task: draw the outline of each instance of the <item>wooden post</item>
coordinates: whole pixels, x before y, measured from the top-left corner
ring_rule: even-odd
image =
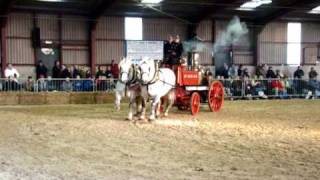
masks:
[[[89,21],[89,28],[90,44],[90,64],[91,72],[92,76],[95,76],[96,72],[96,28],[97,24],[96,20],[92,21]]]

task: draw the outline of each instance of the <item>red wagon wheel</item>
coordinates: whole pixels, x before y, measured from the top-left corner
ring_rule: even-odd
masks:
[[[194,115],[198,114],[200,110],[200,97],[199,93],[196,92],[192,93],[192,95],[190,101],[190,106],[191,114]]]
[[[211,83],[208,93],[208,99],[209,107],[212,112],[216,112],[220,111],[221,108],[223,104],[224,100],[224,88],[222,83],[218,81]]]

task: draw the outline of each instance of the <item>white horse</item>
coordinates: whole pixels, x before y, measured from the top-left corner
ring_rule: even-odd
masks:
[[[133,113],[134,105],[136,105],[137,113],[137,115],[139,111],[144,111],[145,105],[143,102],[139,104],[139,98],[142,99],[141,96],[140,86],[137,82],[135,67],[130,59],[126,58],[124,58],[120,61],[119,66],[120,72],[119,79],[116,85],[115,96],[115,105],[117,110],[121,110],[120,109],[121,100],[125,97],[129,97],[130,101],[129,106],[128,120],[132,120],[133,118]]]
[[[175,93],[174,89],[176,82],[176,77],[174,72],[170,69],[166,68],[162,68],[158,69],[154,60],[146,58],[144,58],[140,64],[140,72],[139,79],[142,85],[141,91],[144,103],[146,103],[147,99],[150,98],[152,103],[151,114],[149,118],[150,120],[154,120],[158,114],[158,109],[160,106],[160,102],[162,97],[166,96],[168,100],[167,106],[164,112],[164,116],[168,116],[169,111],[173,104],[175,100]],[[145,111],[141,112],[144,116]]]

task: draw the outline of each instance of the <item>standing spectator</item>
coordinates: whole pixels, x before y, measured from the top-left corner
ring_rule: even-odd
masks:
[[[261,65],[260,64],[257,68],[256,73],[257,77],[261,77],[261,76],[265,78],[266,76],[267,65],[265,64]]]
[[[77,66],[73,65],[75,66],[72,66],[72,73],[71,71],[72,75],[72,78],[76,78],[75,79],[79,76],[81,79],[81,73],[79,69],[78,70]]]
[[[19,78],[20,76],[19,72],[11,65],[13,64],[8,64],[8,65],[4,72],[6,78]]]
[[[36,78],[39,79],[42,75],[42,77],[47,78],[47,67],[43,64],[44,63],[40,60],[36,68]]]
[[[96,74],[96,79],[98,79],[100,77],[105,75],[105,74],[101,66],[98,66],[98,70]]]
[[[222,76],[226,79],[230,78],[229,77],[229,67],[227,63],[224,63],[224,68],[222,72]]]
[[[242,77],[245,78],[250,78],[250,74],[249,73],[248,68],[245,68],[242,73]]]
[[[283,78],[284,77],[280,70],[278,68],[276,71],[276,78]]]
[[[63,79],[67,78],[71,78],[71,74],[68,68],[64,65],[60,66],[62,67],[61,70],[61,77],[59,78],[65,78]]]
[[[68,76],[65,80],[64,82],[63,80],[62,86],[62,90],[64,91],[68,91],[66,92],[72,91],[73,86],[71,81],[70,80]]]
[[[107,66],[107,68],[105,74],[106,78],[109,79],[113,78],[112,69],[111,71],[111,66]]]
[[[229,77],[234,79],[237,75],[237,70],[235,65],[233,63],[232,66],[229,68],[228,73]]]
[[[114,79],[118,79],[119,77],[119,70],[118,63],[117,65],[113,59],[111,62],[111,69],[112,75]]]
[[[297,69],[294,73],[294,78],[301,79],[302,79],[304,75],[304,71],[302,70],[300,66],[299,65]]]
[[[243,66],[244,65],[240,64],[237,72],[238,77],[243,77]]]
[[[60,78],[61,76],[61,66],[59,61],[55,61],[55,65],[52,70],[52,78],[56,79],[54,78]]]
[[[317,80],[318,73],[315,71],[314,67],[311,67],[309,74],[309,79],[312,80]]]
[[[179,60],[180,60],[183,50],[183,46],[181,42],[180,37],[178,34],[173,42],[172,41],[171,48],[171,52],[168,64],[172,66],[175,65],[179,64]]]
[[[266,74],[266,78],[268,79],[272,79],[276,78],[276,76],[275,72],[274,72],[272,67],[270,66],[268,69],[267,73]]]

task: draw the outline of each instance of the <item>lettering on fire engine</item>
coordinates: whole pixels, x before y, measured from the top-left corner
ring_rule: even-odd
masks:
[[[183,77],[186,78],[198,78],[198,75],[196,74],[184,74]]]

